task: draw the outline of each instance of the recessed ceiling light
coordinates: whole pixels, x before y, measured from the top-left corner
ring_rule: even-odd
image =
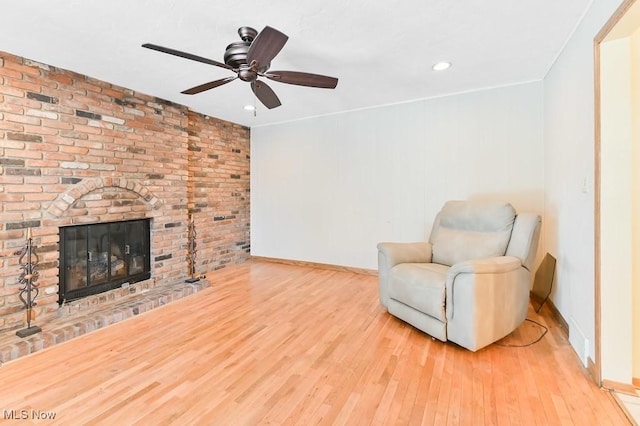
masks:
[[[254,111],[256,109],[254,105],[245,105],[244,108],[245,110],[250,111]]]
[[[436,71],[440,71],[445,70],[451,67],[451,63],[450,62],[442,61],[443,62],[439,62],[433,65],[432,69]]]

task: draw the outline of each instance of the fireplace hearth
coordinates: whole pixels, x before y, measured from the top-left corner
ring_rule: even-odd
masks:
[[[137,220],[69,226],[60,228],[60,275],[59,304],[91,295],[105,292],[132,283],[150,278],[150,227],[148,218]]]

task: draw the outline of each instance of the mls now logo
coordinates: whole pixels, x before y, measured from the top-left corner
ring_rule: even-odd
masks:
[[[29,420],[27,419],[36,420],[54,420],[56,416],[56,412],[51,412],[36,410],[35,409],[29,410],[25,409],[17,410],[8,410],[4,409],[3,412],[3,419],[8,420]]]

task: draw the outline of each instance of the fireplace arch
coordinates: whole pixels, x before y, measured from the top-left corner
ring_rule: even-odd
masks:
[[[105,188],[119,188],[131,191],[143,199],[150,205],[151,209],[156,210],[161,208],[163,204],[161,200],[147,187],[138,181],[133,179],[109,177],[100,177],[92,179],[85,179],[60,194],[51,204],[47,210],[48,213],[55,217],[62,217],[68,209],[83,197],[93,191]]]

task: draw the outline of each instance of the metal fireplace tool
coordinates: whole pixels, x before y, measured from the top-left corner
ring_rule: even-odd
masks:
[[[39,292],[39,288],[36,282],[39,276],[37,269],[37,265],[39,260],[33,242],[32,228],[28,228],[26,245],[20,250],[14,253],[19,256],[19,263],[21,271],[18,280],[21,287],[18,295],[26,310],[26,320],[27,328],[16,331],[16,335],[22,338],[35,334],[42,331],[40,327],[31,324],[31,320],[35,320],[35,312],[33,308],[36,304],[35,300],[38,296]]]

